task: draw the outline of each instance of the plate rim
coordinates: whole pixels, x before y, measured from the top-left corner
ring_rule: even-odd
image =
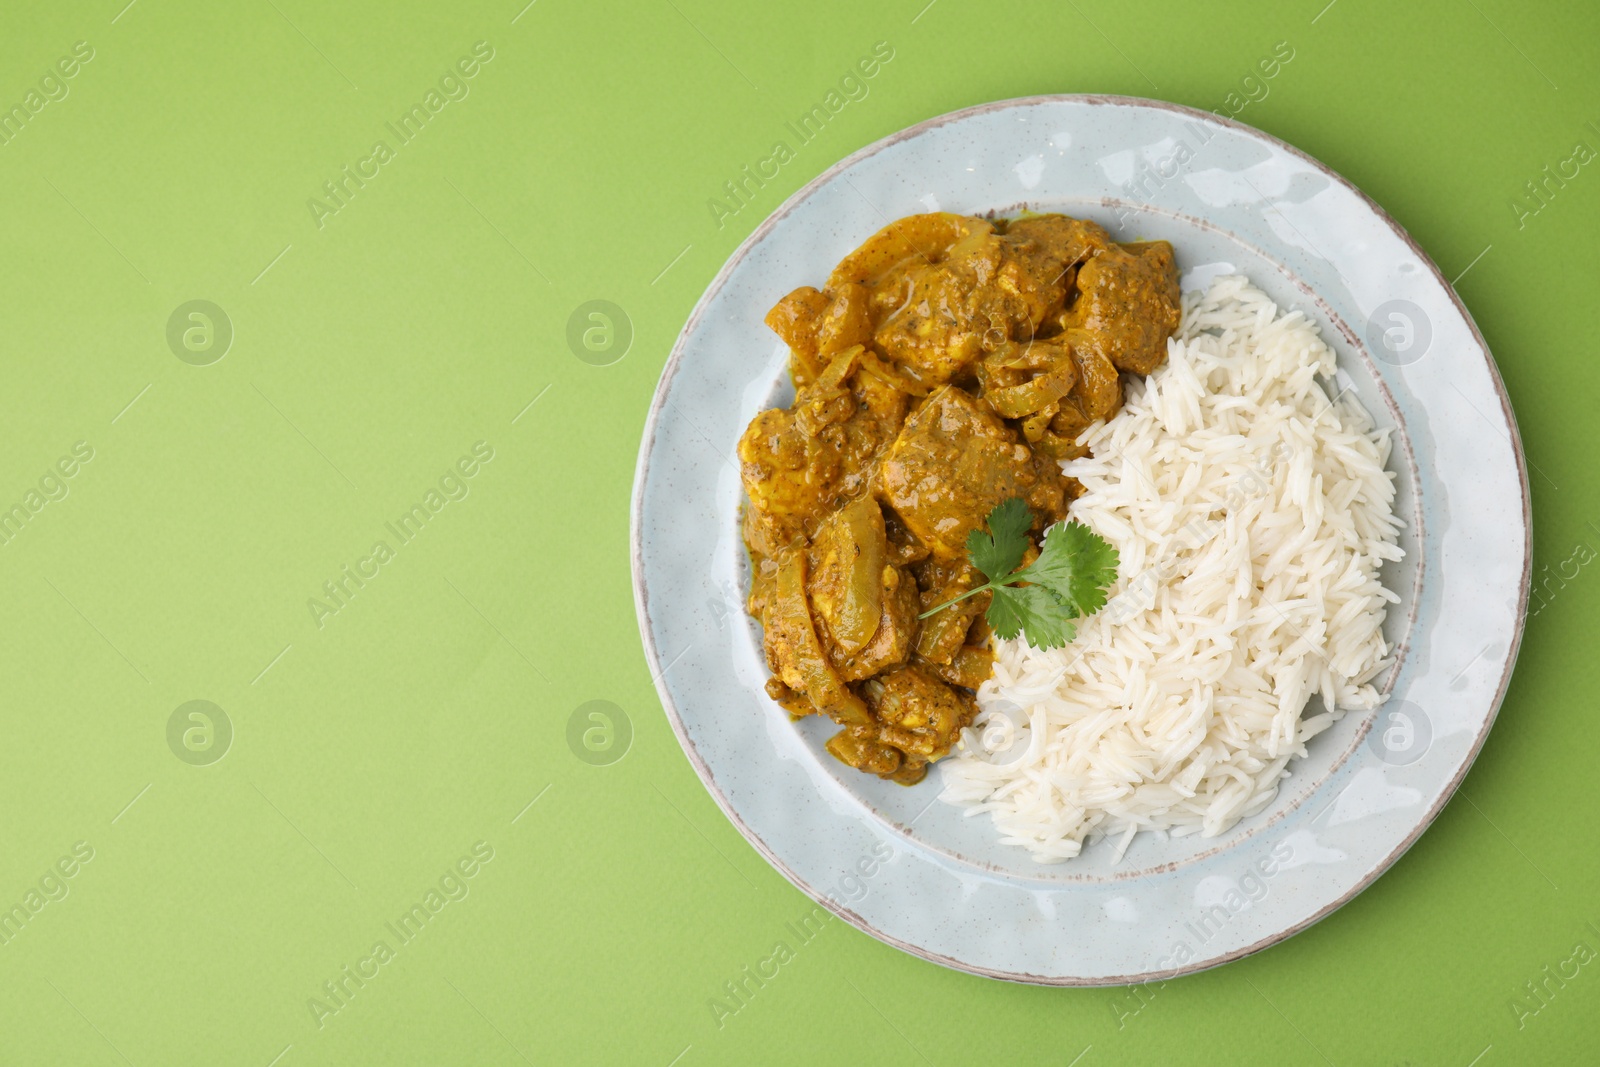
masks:
[[[813,901],[874,938],[917,957],[957,971],[1004,981],[1055,987],[1103,987],[1162,981],[1211,969],[1269,948],[1316,924],[1363,892],[1407,852],[1449,804],[1475,763],[1498,716],[1515,669],[1526,627],[1533,552],[1531,489],[1526,458],[1514,409],[1490,347],[1452,284],[1406,229],[1358,186],[1326,164],[1280,138],[1232,118],[1168,101],[1114,94],[1039,94],[987,102],[928,118],[863,146],[829,166],[786,198],[733,251],[699,297],[676,338],[656,384],[642,432],[629,508],[630,570],[637,622],[652,680],[674,734],[705,789],[737,830],[775,870]],[[1434,805],[1421,815],[1411,832],[1337,898],[1306,918],[1236,950],[1167,969],[1120,976],[1092,977],[1041,975],[982,966],[939,953],[888,934],[799,877],[733,809],[687,731],[664,678],[666,672],[649,623],[649,591],[643,571],[642,527],[645,487],[667,390],[680,367],[687,341],[711,303],[747,255],[804,199],[853,165],[903,141],[948,124],[992,112],[1049,104],[1109,105],[1166,111],[1256,138],[1303,161],[1357,197],[1410,250],[1439,283],[1479,347],[1506,422],[1518,475],[1524,548],[1515,619],[1503,671],[1484,720],[1456,774],[1445,785]]]

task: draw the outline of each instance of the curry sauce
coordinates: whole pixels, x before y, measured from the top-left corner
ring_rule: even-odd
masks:
[[[964,553],[966,538],[999,502],[1020,496],[1033,511],[1032,541],[1064,516],[1078,486],[1061,473],[1061,461],[1084,455],[1081,432],[1121,407],[1123,374],[1147,375],[1165,359],[1166,343],[1179,324],[1179,292],[1173,250],[1165,241],[1117,244],[1094,222],[1051,214],[1006,221],[937,213],[906,217],[880,230],[838,265],[821,290],[804,285],[781,299],[764,320],[788,344],[795,401],[757,414],[737,444],[747,505],[742,527],[753,570],[748,609],[763,625],[769,694],[795,718],[820,713],[843,727],[826,745],[832,754],[853,767],[908,785],[920,781],[977,713],[974,691],[992,672],[986,591],[920,621],[920,614],[984,583]]]

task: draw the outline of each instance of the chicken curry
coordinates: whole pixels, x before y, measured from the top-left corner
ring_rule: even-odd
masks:
[[[838,265],[821,290],[804,285],[781,299],[764,320],[788,344],[794,403],[757,414],[737,444],[747,505],[742,527],[753,570],[747,610],[763,624],[769,694],[795,718],[822,714],[842,727],[826,748],[845,764],[909,786],[921,780],[977,713],[974,691],[992,672],[986,591],[920,620],[922,613],[984,583],[964,552],[965,539],[1000,501],[1020,496],[1032,509],[1034,550],[1044,530],[1062,519],[1079,486],[1061,473],[1061,461],[1084,455],[1080,433],[1120,408],[1123,374],[1146,375],[1165,360],[1167,341],[1179,324],[1179,292],[1173,250],[1165,241],[1118,244],[1094,222],[1052,214],[1005,220],[937,213],[906,217],[880,230]]]

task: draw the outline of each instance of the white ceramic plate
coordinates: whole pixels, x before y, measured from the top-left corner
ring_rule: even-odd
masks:
[[[940,964],[999,978],[1061,985],[1126,983],[1200,970],[1266,947],[1322,918],[1371,883],[1413,843],[1446,803],[1486,738],[1512,669],[1524,619],[1531,547],[1527,476],[1509,401],[1481,336],[1440,271],[1393,221],[1349,183],[1297,150],[1243,125],[1165,103],[1113,97],[1038,97],[986,105],[926,122],[857,152],[807,185],[762,224],[728,261],[695,308],[664,369],[641,445],[632,515],[633,570],[640,627],[662,702],[687,755],[717,802],[754,847],[799,888],[869,934]],[[765,696],[759,627],[742,612],[747,563],[737,529],[741,492],[734,445],[751,416],[789,398],[783,345],[761,322],[770,305],[799,284],[820,284],[840,258],[893,218],[930,210],[1011,214],[1025,208],[1094,218],[1120,239],[1167,238],[1175,247],[1187,290],[1216,272],[1241,270],[1283,306],[1304,309],[1338,353],[1340,387],[1354,390],[1380,425],[1394,426],[1404,562],[1385,569],[1385,582],[1403,597],[1385,629],[1400,651],[1387,704],[1376,713],[1352,713],[1312,742],[1269,809],[1216,838],[1140,836],[1119,863],[1108,841],[1061,865],[1037,865],[1024,851],[998,844],[991,824],[937,801],[940,773],[909,790],[838,765],[821,747],[832,725],[813,718],[796,725]]]

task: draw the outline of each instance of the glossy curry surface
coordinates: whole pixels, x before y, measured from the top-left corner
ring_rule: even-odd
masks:
[[[1085,428],[1112,415],[1122,403],[1122,374],[1146,375],[1162,362],[1179,318],[1178,272],[1168,243],[1117,244],[1094,222],[1049,214],[1006,221],[937,213],[902,218],[878,232],[836,266],[822,290],[803,285],[779,301],[765,320],[789,347],[795,401],[756,415],[737,444],[747,504],[742,529],[753,567],[748,609],[763,624],[769,694],[795,718],[820,713],[842,727],[826,747],[844,763],[904,784],[919,782],[977,713],[974,691],[992,672],[986,591],[921,619],[924,613],[985,582],[966,556],[965,541],[998,503],[1017,496],[1027,501],[1033,514],[1031,560],[1043,530],[1063,518],[1078,487],[1061,473],[1060,462],[1085,454],[1077,439]]]

